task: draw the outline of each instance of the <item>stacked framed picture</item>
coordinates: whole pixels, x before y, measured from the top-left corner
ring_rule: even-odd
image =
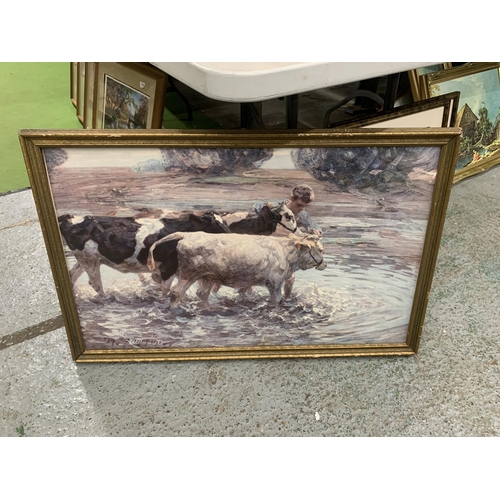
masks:
[[[460,92],[457,120],[456,126],[462,128],[462,135],[457,163],[455,170],[454,183],[500,164],[500,63],[495,62],[490,63],[468,63],[458,66],[420,75],[420,79],[423,98],[432,98],[449,92],[456,91]]]
[[[99,129],[158,129],[162,126],[164,103],[164,97],[166,86],[166,74],[146,63],[117,63],[106,62],[102,63],[95,63],[94,74],[94,82],[92,128]]]
[[[70,62],[70,101],[76,109],[77,105],[77,75],[78,71],[77,66],[78,62]]]
[[[401,128],[454,127],[456,126],[460,92],[452,92],[447,94],[405,105],[399,106],[391,110],[371,114],[358,119],[344,121],[335,123],[335,128]]]
[[[410,84],[412,95],[414,101],[419,101],[425,98],[421,88],[421,81],[420,77],[425,74],[432,73],[443,70],[443,69],[447,69],[452,67],[452,63],[447,62],[415,69],[408,71],[408,77]]]
[[[147,63],[84,62],[70,63],[70,98],[76,109],[77,118],[85,129],[158,129],[162,127],[166,81],[167,77],[165,73]]]
[[[84,115],[85,93],[85,76],[86,62],[77,62],[76,83],[76,108],[77,118],[82,125],[84,124],[84,120],[83,115]]]
[[[95,67],[96,63],[92,62],[85,62],[85,76],[84,83],[85,87],[84,94],[83,119],[83,125],[85,129],[91,129],[93,124],[93,113],[94,97],[94,93]]]

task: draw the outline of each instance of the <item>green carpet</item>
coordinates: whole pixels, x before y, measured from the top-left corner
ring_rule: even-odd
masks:
[[[76,116],[76,111],[69,98],[70,84],[70,63],[9,63],[1,62],[0,69],[0,149],[2,153],[0,161],[0,194],[29,187],[29,181],[18,138],[18,130],[25,128],[54,129],[83,129]],[[187,121],[186,107],[177,94],[168,92],[163,123],[163,128],[183,129],[188,128],[208,129],[221,128],[219,124],[193,109],[193,122]]]

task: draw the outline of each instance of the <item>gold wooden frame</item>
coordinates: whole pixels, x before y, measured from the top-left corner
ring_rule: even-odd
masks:
[[[105,112],[105,93],[106,77],[120,85],[128,88],[138,95],[142,95],[149,99],[149,103],[146,121],[146,126],[141,128],[152,129],[161,129],[163,118],[167,77],[165,73],[158,69],[146,63],[125,63],[101,62],[95,64],[95,73],[93,113],[93,129],[99,129],[104,128]]]
[[[424,93],[423,93],[421,85],[422,85],[420,78],[423,74],[431,72],[435,72],[434,67],[425,67],[421,68],[415,69],[408,71],[408,76],[410,84],[412,95],[414,101],[419,101],[426,98]],[[452,67],[452,63],[448,62],[436,65],[440,66],[440,70],[448,69]]]
[[[83,127],[86,129],[91,129],[93,122],[93,112],[95,77],[95,67],[96,63],[92,62],[85,62],[85,86],[84,95],[83,118]]]
[[[76,102],[76,112],[78,121],[83,125],[84,123],[84,116],[85,94],[85,86],[86,78],[85,74],[86,64],[85,62],[77,62],[77,72],[76,77],[77,81],[76,88],[77,93]]]
[[[500,102],[500,63],[496,62],[493,63],[469,63],[456,67],[432,73],[425,74],[420,76],[422,90],[424,98],[430,98],[439,88],[439,84],[450,82],[466,77],[479,74],[493,70],[499,71],[498,92]],[[471,176],[481,173],[496,165],[500,164],[500,148],[485,157],[471,162],[462,168],[456,170],[454,177],[454,184]],[[467,97],[462,94],[460,98],[459,113],[460,118],[460,111],[466,103]],[[461,126],[460,122],[457,122],[457,126]]]
[[[105,130],[54,131],[42,130],[21,130],[19,135],[60,303],[73,359],[79,362],[154,361],[266,358],[368,356],[408,356],[417,352],[449,197],[458,147],[460,130],[447,128],[431,129],[370,129],[299,131],[201,131],[187,130],[129,131],[109,133]],[[290,148],[306,148],[314,155],[315,148],[349,148],[350,152],[357,148],[414,148],[438,148],[437,173],[423,203],[429,213],[421,239],[422,247],[411,301],[408,305],[409,323],[402,333],[406,336],[403,341],[362,343],[357,342],[284,345],[272,341],[264,345],[235,346],[226,344],[209,347],[98,349],[87,349],[68,269],[62,239],[57,220],[59,200],[54,192],[46,163],[50,151],[64,149],[74,155],[75,147],[85,157],[94,153],[98,158],[118,150],[120,159],[140,150],[161,147],[169,152],[180,149],[193,149],[193,154],[201,148],[231,150],[235,149],[274,148],[280,150]],[[90,193],[83,189],[66,193],[67,186],[63,182],[56,192],[66,195],[72,200],[76,191],[80,201],[88,198]],[[111,173],[117,184],[107,186],[116,196],[123,196],[118,177]],[[276,170],[279,186],[289,186],[290,178]],[[249,193],[252,199],[263,195],[257,186]],[[102,185],[89,174],[84,182]],[[68,174],[69,168],[63,165],[61,172]],[[288,326],[280,327],[286,334]],[[80,168],[74,168],[72,172],[79,172]],[[353,245],[347,252],[354,252]],[[165,201],[169,193],[165,190]]]
[[[352,128],[377,126],[377,128],[400,128],[439,127],[455,127],[457,117],[458,105],[460,94],[459,92],[454,92],[437,97],[423,100],[417,102],[399,106],[391,110],[371,114],[358,119],[347,120],[333,124],[331,128]],[[410,119],[413,117],[418,118],[417,115],[434,110],[438,111],[442,107],[442,114],[440,124],[431,125],[427,122],[420,124],[414,123],[407,125],[402,125],[400,118],[406,118]]]
[[[71,102],[76,109],[77,106],[77,102],[76,98],[77,94],[77,62],[70,62],[70,98]]]

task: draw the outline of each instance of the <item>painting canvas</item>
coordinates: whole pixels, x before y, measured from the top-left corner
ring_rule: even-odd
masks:
[[[432,97],[454,91],[459,91],[460,95],[457,119],[457,126],[462,128],[463,136],[461,142],[459,156],[457,160],[455,182],[483,171],[500,162],[500,76],[498,63],[470,63],[466,65],[432,74],[423,75],[428,94]]]
[[[141,129],[145,129],[147,125],[147,118],[150,99],[148,96],[117,80],[108,75],[105,75],[105,109],[102,120],[102,128]]]
[[[90,131],[54,133],[52,142],[45,133],[21,131],[21,141],[52,259],[73,355],[79,361],[117,361],[130,360],[412,354],[416,351],[458,148],[459,129],[410,129],[307,133],[307,141],[298,134],[157,131],[153,136],[136,131],[110,137]],[[51,192],[51,200],[43,199],[43,192]]]

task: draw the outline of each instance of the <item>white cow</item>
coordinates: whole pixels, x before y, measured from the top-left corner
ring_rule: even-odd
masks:
[[[292,211],[286,207],[285,203],[281,203],[276,206],[265,204],[259,213],[238,212],[234,213],[221,213],[223,223],[227,225],[229,233],[260,235],[287,236],[291,233],[298,235],[304,235],[298,228],[295,217]],[[161,240],[152,248],[154,260],[163,263],[159,268],[157,276],[158,282],[162,284],[162,288],[164,295],[169,292],[177,271],[177,257],[176,242],[171,240]],[[220,286],[219,284],[214,284],[212,291],[216,292]],[[186,230],[179,228],[174,232],[186,232]]]
[[[273,304],[279,304],[282,299],[282,285],[295,271],[313,268],[320,270],[327,268],[323,258],[323,247],[316,235],[310,235],[299,237],[292,235],[287,238],[275,238],[257,235],[188,233],[178,232],[166,237],[153,244],[149,252],[148,263],[149,270],[154,270],[157,264],[153,256],[155,245],[170,241],[177,241],[178,267],[178,283],[172,288],[170,297],[172,307],[177,307],[190,286],[198,280],[202,280],[197,294],[207,305],[210,291],[214,283],[231,287],[242,291],[254,286],[263,286],[267,288]]]

